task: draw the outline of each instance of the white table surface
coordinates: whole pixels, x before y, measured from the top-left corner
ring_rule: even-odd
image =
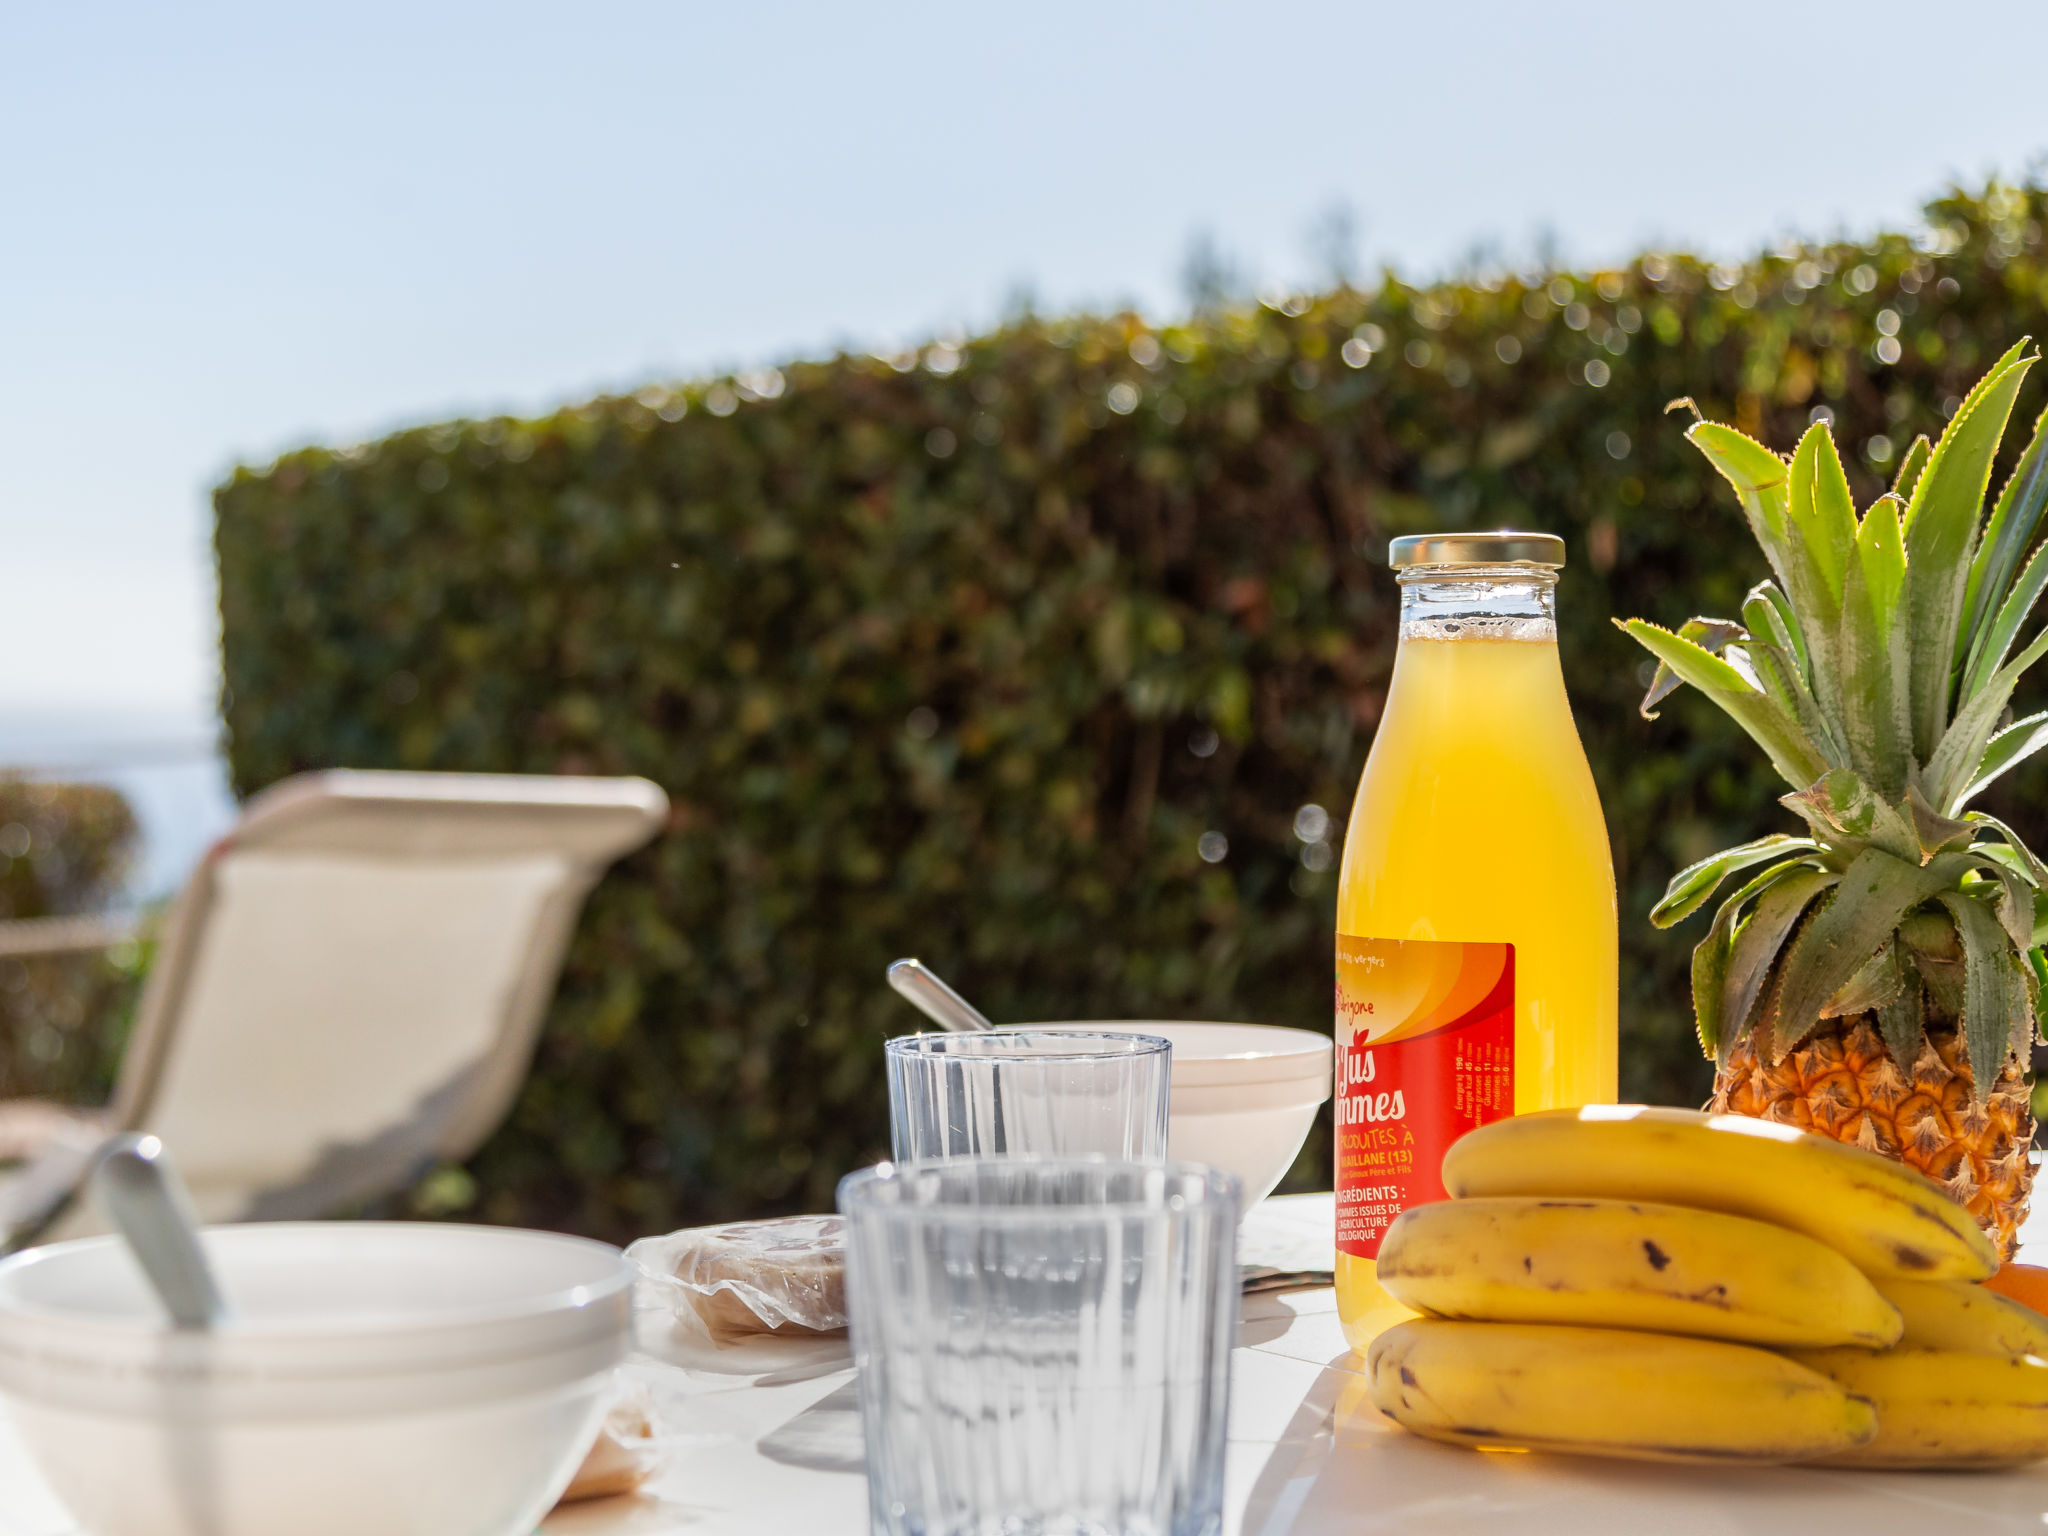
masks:
[[[1247,1298],[1233,1378],[1226,1474],[1226,1536],[1335,1536],[1427,1532],[1434,1536],[1811,1536],[1815,1530],[1855,1531],[1858,1536],[1924,1536],[1928,1532],[2041,1532],[2048,1527],[2048,1467],[2002,1474],[1873,1473],[1811,1469],[1684,1468],[1534,1455],[1483,1454],[1426,1443],[1391,1426],[1365,1399],[1362,1365],[1343,1342],[1330,1289]],[[653,1391],[669,1457],[664,1471],[643,1494],[564,1508],[544,1523],[540,1536],[859,1536],[868,1529],[859,1429],[848,1370],[773,1386],[636,1364],[627,1373]],[[0,1419],[0,1536],[78,1536],[76,1528],[48,1494]],[[1329,1245],[1331,1195],[1270,1199],[1247,1223],[1247,1258]],[[2038,1246],[2048,1246],[2048,1219],[2028,1223]]]

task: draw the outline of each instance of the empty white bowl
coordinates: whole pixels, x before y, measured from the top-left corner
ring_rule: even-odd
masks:
[[[1008,1026],[1013,1028],[1123,1031],[1165,1037],[1171,1045],[1169,1155],[1173,1160],[1203,1163],[1234,1173],[1241,1181],[1246,1212],[1276,1186],[1299,1153],[1321,1104],[1332,1094],[1333,1046],[1331,1037],[1307,1030],[1253,1024],[1143,1020],[1106,1020]]]
[[[612,1368],[624,1354],[633,1269],[614,1248],[578,1238],[498,1228],[403,1223],[285,1223],[209,1228],[202,1240],[235,1317],[212,1334],[173,1331],[120,1240],[95,1237],[31,1250],[0,1263],[0,1392],[35,1463],[87,1536],[411,1536],[526,1536],[568,1483],[607,1406]]]

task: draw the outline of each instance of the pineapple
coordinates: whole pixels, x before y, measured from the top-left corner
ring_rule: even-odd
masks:
[[[1733,429],[1698,419],[1687,435],[1735,489],[1774,575],[1748,593],[1739,620],[1693,619],[1675,633],[1637,619],[1623,625],[1659,662],[1643,714],[1678,685],[1692,685],[1735,718],[1793,788],[1782,800],[1807,826],[1727,850],[1678,873],[1650,918],[1667,927],[1703,909],[1730,875],[1755,870],[1721,905],[1692,959],[1692,987],[1701,1045],[1718,1063],[1713,1109],[1777,1120],[1886,1153],[1926,1172],[1966,1205],[2008,1258],[2028,1202],[2033,1122],[2021,1069],[2036,1034],[2048,928],[2048,870],[2006,825],[1968,806],[1988,784],[2048,743],[2048,711],[2012,721],[2009,702],[2019,677],[2048,651],[2048,629],[2014,653],[2021,627],[2048,582],[2048,547],[2024,560],[2048,499],[2048,412],[1986,521],[1983,511],[1994,456],[2033,356],[2024,341],[2005,354],[1969,395],[1935,446],[1916,441],[1892,489],[1858,516],[1827,425],[1814,424],[1788,462]]]

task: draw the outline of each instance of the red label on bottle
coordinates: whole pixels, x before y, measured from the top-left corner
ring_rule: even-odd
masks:
[[[1511,944],[1366,939],[1340,935],[1337,942],[1336,1031],[1336,1245],[1343,1254],[1374,1259],[1387,1226],[1408,1206],[1446,1198],[1440,1170],[1445,1151],[1465,1132],[1512,1114],[1514,1103],[1514,952]]]

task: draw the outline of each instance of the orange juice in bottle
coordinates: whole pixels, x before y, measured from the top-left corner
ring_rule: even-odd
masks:
[[[1466,1130],[1513,1113],[1613,1100],[1616,1094],[1617,936],[1615,887],[1604,818],[1565,695],[1552,605],[1564,544],[1552,535],[1501,532],[1396,538],[1390,554],[1401,588],[1400,635],[1392,681],[1354,805],[1344,847],[1337,910],[1336,1291],[1345,1334],[1355,1349],[1405,1312],[1373,1277],[1380,1236],[1401,1209],[1444,1196],[1439,1167],[1446,1148]]]

